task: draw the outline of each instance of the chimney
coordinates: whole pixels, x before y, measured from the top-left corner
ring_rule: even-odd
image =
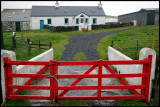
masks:
[[[59,4],[58,1],[56,1],[55,6],[57,8],[59,8]]]
[[[101,0],[98,5],[99,8],[102,8]]]

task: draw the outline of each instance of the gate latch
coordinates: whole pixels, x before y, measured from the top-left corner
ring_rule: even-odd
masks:
[[[54,75],[52,76],[53,75],[47,76],[44,78],[50,77],[54,78],[58,81],[55,77],[55,75],[59,75],[57,74]]]

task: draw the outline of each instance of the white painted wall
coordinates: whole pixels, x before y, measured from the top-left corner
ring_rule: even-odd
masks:
[[[144,48],[140,50],[139,56],[139,60],[143,60],[144,58],[148,58],[148,55],[153,55],[152,58],[151,74],[150,85],[149,92],[149,96],[148,101],[150,101],[152,86],[152,81],[155,77],[154,74],[155,76],[155,72],[156,58],[156,54],[155,50],[148,48]],[[136,65],[115,65],[113,66],[117,68],[117,71],[120,71],[120,74],[128,73],[126,74],[133,73],[142,73],[143,66],[140,64]],[[113,48],[109,46],[108,49],[108,59],[111,60],[134,60],[125,55]],[[136,77],[132,78],[125,78],[128,82],[129,84],[134,85],[141,85],[142,83],[142,77]],[[139,92],[141,92],[141,90],[139,89],[135,89]]]
[[[97,18],[97,25],[101,24],[105,24],[105,17],[103,16],[104,17],[100,16],[92,16],[90,17],[84,14],[82,12],[81,14],[80,14],[75,17],[70,16],[58,17],[31,17],[31,29],[40,29],[40,20],[44,20],[44,24],[48,25],[47,24],[47,19],[50,18],[52,19],[51,26],[78,26],[78,24],[76,24],[76,18],[79,18],[82,13],[85,16],[83,17],[85,18],[89,18],[89,23],[92,24],[92,20],[93,18]],[[69,18],[69,25],[64,25],[64,18]]]
[[[111,22],[118,22],[118,18],[106,18],[106,23]]]
[[[1,78],[2,92],[3,102],[4,102],[6,97],[5,88],[4,67],[3,68],[4,64],[3,58],[6,57],[15,61],[16,60],[16,56],[15,52],[11,51],[6,51],[8,52],[3,52],[5,53],[1,54]],[[34,66],[22,65],[18,65],[20,66],[13,65],[12,68],[12,72],[15,73],[21,73],[30,74],[28,73],[33,74],[35,74],[43,67],[45,66]],[[48,61],[53,60],[53,50],[52,48],[39,55],[29,60],[30,61]],[[26,81],[30,79],[31,78],[13,78],[13,84],[16,85],[23,85]],[[14,89],[14,91],[16,90],[18,89]]]

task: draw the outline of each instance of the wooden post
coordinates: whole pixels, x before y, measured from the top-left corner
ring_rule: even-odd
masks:
[[[40,49],[40,39],[38,45]]]
[[[152,42],[152,49],[154,49],[154,39]]]
[[[30,39],[27,38],[27,42],[28,50],[28,55],[30,56],[31,47],[30,44]]]
[[[111,47],[113,47],[113,42],[112,40]]]
[[[50,41],[49,45],[49,49],[50,49],[52,45]]]
[[[136,42],[136,53],[138,53],[138,39]]]
[[[16,37],[14,36],[12,36],[12,49],[16,49]]]
[[[159,71],[157,71],[157,78],[155,88],[155,93],[154,98],[155,102],[154,100],[154,106],[159,106]]]

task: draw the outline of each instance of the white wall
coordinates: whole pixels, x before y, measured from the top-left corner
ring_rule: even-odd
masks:
[[[45,66],[44,65],[42,66],[32,66],[28,65],[30,66],[26,65],[19,65],[18,67],[17,65],[17,69],[16,73],[22,73],[31,74],[35,74],[41,69]],[[53,49],[52,48],[39,55],[29,60],[30,61],[48,61],[53,60]],[[29,78],[17,78],[16,83],[14,84],[21,85],[23,85],[26,81],[27,83],[27,80],[31,79]]]
[[[78,26],[78,24],[76,24],[76,18],[79,18],[82,13],[78,15],[74,18],[71,16],[57,17],[31,17],[31,29],[40,29],[40,20],[44,20],[44,24],[48,25],[47,24],[47,19],[50,18],[52,19],[52,26]],[[94,16],[88,17],[88,16],[84,14],[85,19],[86,18],[89,18],[89,23],[92,24],[92,18],[97,18],[97,22],[98,26],[100,24],[105,24],[105,17],[99,16]],[[69,18],[69,25],[64,25],[64,18]]]
[[[1,78],[2,92],[3,102],[4,102],[6,97],[5,88],[4,68],[3,65],[4,67],[4,63],[3,59],[4,57],[8,57],[8,58],[13,60],[14,61],[16,60],[16,56],[15,52],[11,51],[6,51],[8,52],[3,52],[5,53],[1,54]],[[45,66],[34,66],[22,65],[18,65],[20,66],[13,65],[12,68],[12,72],[15,73],[22,73],[29,74],[27,73],[35,74],[43,67]],[[30,61],[48,61],[53,60],[53,50],[52,48],[39,55],[29,60]],[[13,78],[13,84],[16,85],[23,85],[26,81],[30,79],[31,78]],[[18,89],[14,89],[14,91],[16,90]]]
[[[154,74],[155,76],[155,72],[156,58],[156,54],[155,50],[148,48],[142,48],[140,51],[139,56],[139,60],[143,60],[144,58],[148,58],[148,55],[152,55],[152,59],[151,72],[149,93],[148,101],[150,101],[152,86],[152,80],[155,78]],[[117,71],[120,71],[120,74],[127,73],[127,74],[132,73],[142,73],[143,66],[142,64],[139,64],[135,65],[115,65],[113,66],[117,68]],[[134,60],[125,55],[113,48],[109,46],[108,49],[108,59],[111,60]],[[132,78],[125,78],[128,82],[129,84],[134,85],[141,85],[142,83],[142,77],[136,77]],[[139,92],[141,92],[141,90],[139,89],[135,89]]]

